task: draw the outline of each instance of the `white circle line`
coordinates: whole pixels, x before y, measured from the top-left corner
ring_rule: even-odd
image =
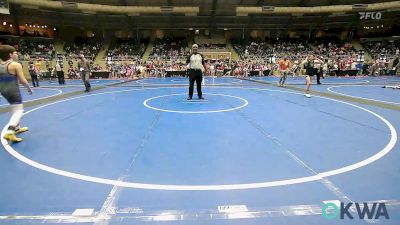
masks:
[[[50,85],[45,85],[47,84],[46,83],[41,87],[51,88],[58,87],[62,88],[75,87],[84,87],[84,84],[71,84],[61,85],[57,84],[59,82],[51,82],[50,81]],[[89,83],[91,83],[92,86],[104,86],[116,84],[123,82],[125,82],[122,80],[115,80],[108,82],[104,82],[102,83],[100,82],[101,80],[89,80]],[[51,85],[52,83],[56,84],[57,85]],[[131,81],[127,81],[130,82],[132,82]],[[135,80],[131,80],[133,81]],[[92,84],[91,82],[92,81]]]
[[[244,81],[240,80],[233,82],[229,82],[215,83],[209,80],[210,79],[215,79],[213,78],[205,78],[205,81],[203,85],[211,85],[209,86],[218,85],[222,85],[235,84],[242,83]],[[151,80],[161,80],[164,78],[146,78],[144,79],[143,79],[135,81],[137,83],[144,85],[170,85],[167,83],[154,83],[140,82],[148,79]],[[174,79],[170,80],[168,80],[172,83],[179,84],[184,84],[184,82],[179,82],[173,81]],[[188,80],[187,83],[186,81],[187,85],[188,85]]]
[[[141,84],[142,84],[142,81],[151,80],[159,79],[161,78],[147,77],[149,78],[145,78],[134,81]]]
[[[171,80],[170,81],[170,82],[177,83],[188,83],[188,80],[179,80],[173,79]]]
[[[220,94],[216,94],[208,93],[205,95],[224,96],[234,98],[241,100],[245,103],[240,106],[228,109],[216,110],[196,111],[188,111],[170,110],[162,109],[154,107],[149,105],[148,102],[154,99],[170,96],[185,95],[187,94],[175,94],[163,95],[150,98],[145,100],[143,103],[144,106],[151,109],[164,112],[176,113],[187,114],[197,114],[214,113],[218,113],[222,112],[233,111],[247,106],[248,105],[248,101],[246,99],[239,97],[230,95]]]
[[[130,188],[158,190],[193,191],[205,191],[230,190],[251,189],[272,187],[296,184],[320,180],[322,178],[340,174],[354,170],[370,164],[378,160],[383,157],[391,151],[397,142],[397,134],[396,130],[390,122],[376,113],[362,107],[347,102],[320,96],[314,96],[316,97],[331,100],[353,106],[370,113],[384,122],[389,128],[391,135],[389,142],[384,148],[374,155],[364,160],[341,168],[319,173],[315,175],[291,179],[266,182],[256,183],[235,184],[219,185],[166,185],[158,184],[136,183],[102,178],[79,174],[57,169],[34,161],[22,155],[9,145],[7,141],[3,138],[1,140],[3,146],[7,152],[19,160],[33,167],[55,174],[76,179],[98,183]],[[149,88],[145,89],[133,89],[107,92],[75,97],[48,104],[31,110],[25,113],[26,114],[47,106],[66,101],[81,98],[97,95],[107,94],[119,92],[125,92],[138,90],[159,89],[157,88]],[[281,92],[302,95],[301,93],[286,91],[266,89],[256,88],[245,88],[243,89]],[[3,129],[1,135],[3,136],[7,129],[7,124]]]
[[[228,82],[224,83],[220,83],[223,84],[234,84],[241,83],[244,81],[240,79],[229,77],[225,77],[228,78],[235,80],[236,79],[237,81]],[[209,78],[213,80],[214,81],[209,80],[209,82],[215,83],[214,80],[215,79],[217,78],[211,77],[213,78]]]
[[[171,79],[170,82],[180,84],[181,82],[181,84],[185,83],[189,83],[189,80],[187,79],[184,80],[182,79],[183,80]],[[208,79],[204,79],[204,83],[206,82],[210,82],[209,81]]]
[[[34,99],[30,99],[30,100],[23,101],[23,103],[30,102],[38,100],[40,100],[53,97],[56,96],[57,96],[63,93],[62,90],[51,88],[35,88],[34,87],[33,92],[38,89],[43,90],[48,90],[57,91],[57,93],[53,95],[43,97]],[[7,106],[10,104],[1,104],[0,107]],[[35,94],[34,92],[33,94]]]
[[[362,84],[366,84],[371,82],[368,80],[362,80],[360,81],[359,81],[351,83],[339,83],[341,82],[335,83],[322,83],[325,85],[348,85],[355,84],[353,85]],[[298,81],[290,81],[286,80],[286,84],[297,85],[305,84],[305,80],[304,82]],[[273,82],[277,82],[280,80],[270,80],[258,79],[250,78],[250,80],[258,81]],[[278,76],[277,78],[279,78]]]
[[[335,91],[332,90],[332,88],[344,87],[359,86],[366,86],[364,87],[373,86],[383,86],[381,85],[334,85],[336,86],[331,86],[326,89],[329,91],[329,92],[344,96],[356,98],[367,100],[377,101],[378,102],[392,104],[400,105],[400,103],[398,102],[394,102],[379,100],[378,99],[366,98],[358,96],[350,95]]]
[[[343,101],[329,98],[320,96],[313,96],[316,97],[331,100],[352,106],[365,111],[373,115],[381,120],[387,125],[389,129],[391,134],[391,138],[388,144],[380,151],[376,154],[364,160],[354,164],[337,169],[325,172],[319,173],[317,174],[322,177],[321,178],[339,174],[360,168],[369,164],[381,158],[392,150],[395,145],[397,141],[397,132],[393,125],[387,120],[383,117],[376,113],[372,111],[356,105]],[[279,92],[283,92],[278,90],[277,90]]]

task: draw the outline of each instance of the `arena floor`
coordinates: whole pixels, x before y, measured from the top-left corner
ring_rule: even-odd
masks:
[[[30,131],[21,135],[23,142],[10,145],[3,139],[0,160],[2,179],[0,186],[0,224],[177,224],[181,225],[202,224],[294,224],[298,225],[325,224],[400,224],[400,199],[399,184],[400,178],[398,132],[400,128],[400,90],[380,88],[386,84],[400,84],[400,77],[327,78],[322,80],[323,85],[312,85],[312,98],[303,97],[304,78],[288,78],[286,88],[276,87],[277,77],[257,77],[246,79],[206,77],[203,90],[205,101],[187,101],[187,78],[151,78],[134,81],[110,80],[93,80],[94,92],[84,93],[80,80],[67,80],[65,86],[59,87],[55,82],[43,81],[30,97],[23,90],[23,96],[26,103],[24,125],[29,126]],[[326,202],[385,202],[390,219],[354,220],[326,219],[322,214],[322,208]],[[2,98],[0,112],[0,121],[5,125],[9,119],[8,106]],[[356,211],[350,211],[356,217]]]

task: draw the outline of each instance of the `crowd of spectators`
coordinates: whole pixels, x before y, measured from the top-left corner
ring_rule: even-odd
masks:
[[[149,58],[151,60],[180,60],[184,58],[190,53],[190,48],[189,50],[187,39],[183,38],[176,38],[172,39],[168,38],[163,38],[165,39],[156,39],[153,45],[153,48]]]
[[[22,39],[21,39],[19,47],[19,52],[23,57],[24,60],[29,60],[41,58],[41,59],[50,60],[54,58],[55,56],[55,47],[53,42],[49,41],[29,41]]]
[[[207,75],[217,76],[228,75],[240,76],[257,75],[275,75],[279,74],[277,62],[285,57],[291,61],[290,71],[295,75],[302,75],[302,62],[309,54],[313,54],[324,62],[320,67],[328,74],[337,74],[337,71],[355,70],[362,74],[384,75],[389,73],[388,71],[399,68],[400,41],[390,41],[368,42],[363,44],[364,49],[372,56],[372,60],[366,60],[363,51],[357,51],[349,42],[340,42],[327,39],[310,43],[296,39],[294,40],[279,40],[267,41],[251,40],[246,42],[238,40],[232,40],[233,47],[239,54],[241,60],[233,61],[226,59],[220,59],[206,60],[207,69]],[[142,57],[147,45],[146,40],[118,40],[109,47],[105,58],[107,66],[103,68],[97,64],[92,64],[92,71],[110,71],[113,77],[142,77],[157,76],[162,77],[166,75],[168,71],[186,71],[186,58],[190,53],[187,40],[183,38],[166,39],[156,39],[148,61],[143,61]],[[17,48],[20,55],[20,60],[32,62],[37,61],[42,61],[48,65],[56,55],[54,41],[50,40],[24,38],[0,40],[0,44],[8,44]],[[102,47],[101,42],[91,39],[78,39],[73,42],[64,44],[65,55],[61,54],[59,62],[66,60],[68,65],[66,69],[71,77],[77,77],[78,71],[73,65],[79,54],[83,54],[92,62]],[[221,49],[226,48],[226,44],[200,44],[200,49]],[[50,66],[46,66],[50,72]]]
[[[48,38],[49,36],[48,32],[44,30],[45,31],[41,30],[32,30],[22,29],[20,35],[26,37],[43,37]]]
[[[399,56],[400,54],[400,41],[398,40],[396,41],[390,41],[392,42],[384,41],[372,42],[364,43],[363,47],[366,49],[373,59],[391,58],[395,56]]]
[[[140,60],[142,57],[146,49],[147,43],[147,42],[143,40],[139,41],[135,40],[131,39],[133,40],[118,40],[109,47],[106,54],[106,62],[123,61]]]
[[[250,59],[255,60],[265,58],[267,57],[267,50],[268,46],[266,42],[256,41],[252,41],[246,42],[242,40],[238,40],[234,39],[236,40],[232,40],[232,43],[234,48],[238,53],[241,59]]]
[[[82,38],[77,38],[75,41],[71,42],[67,42],[64,46],[64,50],[66,53],[67,58],[78,58],[79,54],[83,54],[87,59],[94,60],[97,55],[101,49],[103,44],[99,41],[95,39],[90,38],[86,39]]]
[[[213,44],[207,43],[209,44],[198,44],[199,49],[217,50],[226,50],[227,48],[226,44]]]
[[[0,44],[5,44],[13,46],[18,50],[19,58],[19,59],[23,61],[38,60],[50,60],[54,58],[55,56],[55,51],[54,42],[50,40],[45,40],[25,39],[2,39],[4,40],[0,40]]]

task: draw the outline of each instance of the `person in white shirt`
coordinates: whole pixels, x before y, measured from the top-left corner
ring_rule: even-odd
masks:
[[[210,71],[210,76],[215,76],[216,74],[215,68],[215,64],[211,62],[209,69]]]
[[[192,99],[194,86],[194,81],[195,83],[196,81],[198,98],[202,100],[205,98],[202,95],[201,85],[203,78],[203,72],[206,72],[206,67],[204,59],[204,57],[202,54],[198,53],[198,46],[199,45],[195,44],[192,47],[192,53],[188,56],[187,60],[188,66],[188,73],[190,86],[189,87],[189,92],[187,100],[191,100]]]
[[[356,64],[357,64],[354,60],[351,64],[351,70],[356,70]]]

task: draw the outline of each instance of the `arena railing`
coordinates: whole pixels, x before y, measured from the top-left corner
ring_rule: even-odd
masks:
[[[330,5],[328,6],[301,7],[275,7],[271,10],[263,10],[263,6],[256,7],[248,6],[250,7],[244,6],[240,6],[236,7],[236,12],[237,16],[248,16],[248,14],[293,14],[291,13],[298,14],[302,14],[337,13],[342,13],[358,11],[353,8],[353,5]],[[368,6],[362,11],[373,11],[393,9],[400,8],[400,1],[394,1],[390,2],[377,3],[369,4],[365,4]]]

